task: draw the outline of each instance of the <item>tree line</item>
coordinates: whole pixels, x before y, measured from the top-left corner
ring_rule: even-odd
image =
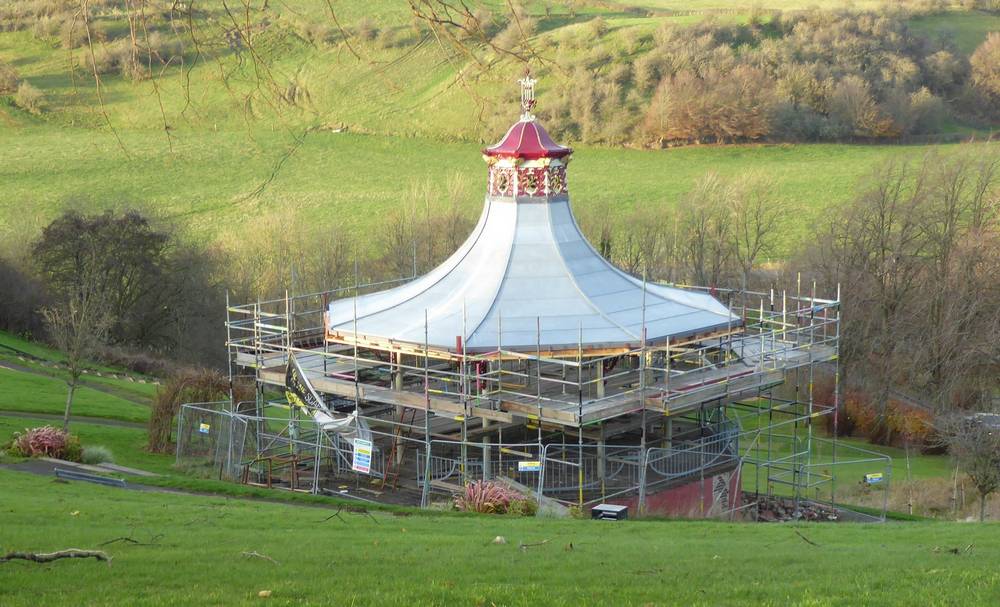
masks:
[[[760,140],[797,142],[808,141],[891,140],[907,136],[939,133],[945,123],[955,120],[982,127],[1000,120],[1000,34],[991,34],[969,58],[945,34],[930,36],[912,29],[907,11],[864,12],[814,11],[775,14],[768,19],[753,19],[747,24],[730,24],[709,20],[689,27],[666,23],[650,35],[627,29],[615,37],[599,24],[566,33],[551,45],[556,65],[553,90],[547,90],[539,111],[549,127],[564,139],[596,143],[660,146],[688,143],[723,143]]]
[[[693,26],[665,21],[658,27],[619,25],[577,13],[577,3],[511,3],[493,10],[428,0],[408,0],[414,16],[411,25],[385,25],[364,16],[352,25],[340,22],[335,11],[322,20],[293,13],[277,15],[266,6],[247,7],[246,24],[223,10],[189,3],[100,1],[88,2],[86,12],[52,0],[29,0],[0,8],[0,30],[30,30],[37,38],[64,47],[73,77],[92,78],[100,94],[101,78],[113,74],[132,81],[153,79],[172,67],[189,71],[194,64],[230,56],[255,64],[259,91],[236,95],[234,103],[258,110],[311,107],[309,89],[297,76],[280,73],[251,46],[258,35],[301,40],[319,48],[344,47],[358,58],[376,64],[404,59],[431,38],[445,45],[449,62],[463,57],[469,64],[455,73],[480,107],[483,135],[508,127],[514,91],[487,94],[471,82],[477,66],[485,70],[530,64],[542,78],[543,102],[537,110],[555,136],[567,141],[650,147],[696,143],[787,141],[897,140],[913,136],[938,135],[955,123],[987,129],[1000,119],[1000,33],[990,34],[969,57],[947,32],[926,33],[912,25],[913,19],[946,12],[946,4],[933,1],[893,3],[880,10],[751,11],[748,23],[724,22],[710,16]],[[21,78],[13,66],[0,63],[0,92],[27,112],[42,113],[47,107],[45,91]],[[969,8],[997,11],[990,2],[967,2]]]

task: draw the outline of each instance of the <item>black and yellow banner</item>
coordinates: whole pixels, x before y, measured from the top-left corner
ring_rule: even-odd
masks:
[[[288,403],[305,411],[318,409],[325,410],[326,406],[324,401],[309,382],[304,371],[294,355],[290,354],[285,377],[285,393]]]

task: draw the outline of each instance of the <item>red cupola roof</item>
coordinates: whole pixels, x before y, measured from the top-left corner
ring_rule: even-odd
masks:
[[[571,154],[573,149],[556,144],[542,126],[532,118],[527,120],[523,118],[511,127],[500,142],[483,150],[484,155],[495,157],[516,158],[530,160],[545,158],[561,158]]]

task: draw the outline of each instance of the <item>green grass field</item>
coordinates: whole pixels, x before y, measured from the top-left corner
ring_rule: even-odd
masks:
[[[208,241],[252,233],[262,217],[294,217],[313,226],[363,233],[389,212],[406,207],[413,187],[428,183],[443,196],[449,181],[459,178],[465,185],[464,203],[472,216],[479,210],[486,174],[478,153],[482,142],[498,138],[516,108],[484,106],[454,81],[454,68],[441,47],[432,42],[413,47],[385,49],[372,44],[357,46],[360,62],[341,46],[316,47],[278,27],[257,41],[279,80],[293,79],[310,92],[302,106],[274,108],[258,99],[250,116],[244,115],[244,95],[255,88],[254,73],[231,57],[203,62],[189,71],[168,68],[153,82],[131,83],[114,74],[102,78],[104,109],[99,108],[93,81],[67,71],[66,54],[27,31],[0,33],[0,58],[11,63],[25,79],[45,91],[50,107],[42,116],[33,116],[0,99],[0,239],[7,248],[19,250],[60,211],[68,207],[91,211],[129,206],[141,208]],[[778,193],[790,206],[782,255],[804,241],[823,214],[851,197],[858,181],[887,159],[925,154],[932,148],[947,155],[959,146],[762,145],[693,147],[660,151],[580,147],[571,170],[572,191],[578,214],[622,214],[639,205],[673,208],[698,177],[712,170],[727,175],[756,172],[774,179]],[[606,44],[616,45],[616,29],[653,28],[664,19],[698,20],[699,14],[676,17],[623,11],[624,2],[581,6],[575,18],[558,19],[566,8],[556,5],[551,36],[599,14],[606,16],[613,28]],[[782,0],[733,4],[708,0],[650,0],[637,6],[653,9],[707,11],[727,9],[723,18],[740,18],[752,8],[867,8],[880,3]],[[913,26],[928,32],[951,31],[966,52],[1000,26],[1000,15],[951,11],[914,20]],[[410,18],[403,2],[381,0],[363,5],[337,4],[339,18],[349,26],[366,13],[381,26],[405,30]],[[329,19],[327,4],[317,1],[273,10],[282,26]],[[476,90],[490,95],[510,90],[513,66],[476,76]],[[219,78],[222,69],[235,71],[225,86]],[[293,141],[310,127],[315,128],[297,148]],[[349,135],[328,130],[349,125]],[[105,125],[104,111],[115,133]]]
[[[814,8],[828,9],[841,9],[845,8],[866,9],[877,8],[883,4],[878,0],[773,0],[751,1],[736,0],[728,2],[724,0],[637,0],[625,2],[612,2],[625,6],[637,6],[653,9],[685,11],[709,11],[728,10],[748,12],[755,9],[772,10],[802,10]]]
[[[166,154],[160,141],[141,132],[123,134],[133,160],[124,159],[112,138],[84,130],[58,130],[35,126],[0,144],[11,160],[0,167],[6,196],[0,199],[0,227],[13,236],[34,233],[66,206],[92,211],[133,205],[189,229],[201,239],[253,229],[262,216],[303,220],[314,226],[361,233],[392,211],[411,208],[410,193],[414,187],[429,183],[446,205],[444,193],[450,180],[459,180],[467,193],[463,204],[470,215],[477,215],[484,194],[486,170],[479,156],[479,145],[373,135],[313,133],[258,197],[250,197],[288,147],[288,140],[277,133],[259,137],[256,145],[248,143],[244,132],[178,134],[174,155]],[[571,169],[571,190],[576,211],[583,217],[603,212],[621,216],[638,206],[676,208],[697,179],[711,170],[727,177],[753,173],[773,179],[780,197],[789,205],[785,239],[789,247],[801,244],[825,212],[849,200],[859,182],[871,174],[875,166],[892,158],[918,157],[932,151],[947,155],[962,146],[880,146],[817,144],[684,147],[657,152],[600,148],[578,148]],[[29,200],[34,212],[29,217],[17,212]]]
[[[914,29],[930,36],[944,36],[953,38],[958,48],[963,52],[970,54],[982,43],[990,32],[1000,31],[1000,14],[981,11],[952,11],[948,13],[915,19],[910,23]]]
[[[64,409],[67,390],[66,383],[58,379],[0,368],[0,410],[18,412],[55,414],[61,415]],[[81,387],[74,396],[73,413],[80,416],[105,418],[136,422],[145,422],[149,416],[149,407],[86,387]]]
[[[65,355],[56,349],[37,341],[18,336],[6,331],[0,330],[0,360],[5,360],[26,366],[39,365],[51,363],[64,363]],[[135,379],[152,380],[140,374],[128,371],[120,367],[90,361],[86,367],[89,372],[98,372],[119,375],[128,375]],[[131,382],[127,389],[134,390],[141,395],[149,397],[152,393],[153,385]],[[93,375],[89,380],[96,381],[103,378]]]
[[[41,344],[0,331],[0,395],[0,411],[61,415],[64,411],[67,386],[68,372],[58,364],[66,359],[60,352]],[[157,389],[152,379],[102,364],[87,364],[87,373],[80,378],[83,384],[74,395],[73,414],[86,417],[103,418],[131,422],[145,422],[149,416],[149,402]]]
[[[73,483],[60,485],[48,479],[0,470],[3,550],[47,551],[70,547],[89,548],[125,535],[154,546],[113,543],[103,547],[113,558],[111,565],[81,560],[42,565],[14,562],[0,565],[0,602],[6,606],[50,604],[147,605],[260,604],[259,591],[271,590],[267,604],[408,605],[748,605],[995,605],[1000,599],[1000,535],[983,526],[940,523],[869,525],[748,525],[708,522],[606,522],[453,515],[405,516],[374,512],[371,517],[349,513],[327,520],[330,510],[216,498],[147,493]],[[276,561],[241,556],[255,551]],[[507,538],[505,546],[490,543],[498,535]],[[519,550],[520,543],[546,543]]]

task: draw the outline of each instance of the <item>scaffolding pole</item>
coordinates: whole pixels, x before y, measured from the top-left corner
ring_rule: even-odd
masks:
[[[429,506],[429,499],[431,475],[431,468],[432,447],[430,433],[430,420],[431,414],[429,384],[429,343],[428,312],[425,308],[424,329],[424,382],[425,428],[425,463],[424,478],[421,499],[421,507],[425,508]]]
[[[638,501],[638,512],[640,516],[645,512],[646,496],[647,425],[646,410],[646,328],[645,322],[647,281],[644,272],[642,285],[641,318],[640,330],[639,391],[641,424],[640,453],[639,461],[641,468],[639,477],[640,483]]]

